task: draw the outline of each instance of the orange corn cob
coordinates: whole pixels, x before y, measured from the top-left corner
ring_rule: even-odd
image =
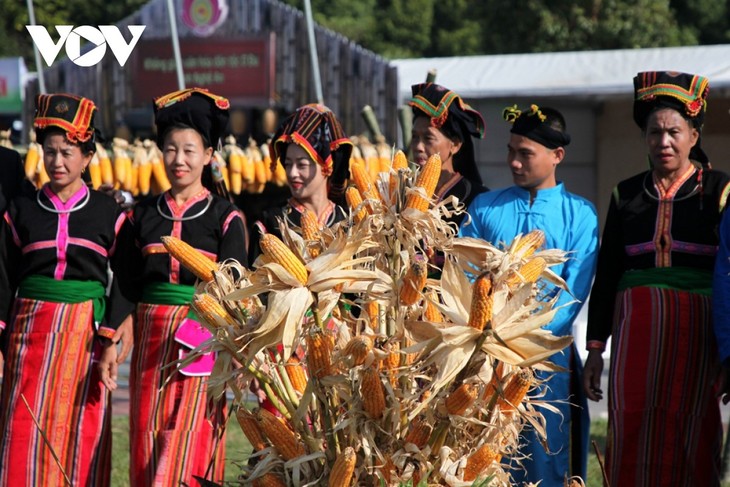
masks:
[[[272,234],[266,233],[261,236],[260,245],[262,251],[271,261],[279,264],[283,267],[303,285],[307,283],[308,272],[301,261],[295,255],[279,238]]]
[[[400,304],[407,306],[415,304],[420,298],[421,292],[425,285],[427,277],[427,265],[424,261],[418,260],[414,260],[403,279],[401,286],[399,297]]]
[[[370,301],[365,304],[365,309],[370,325],[373,330],[376,330],[379,318],[379,303],[376,301]]]
[[[499,405],[501,411],[507,413],[513,412],[522,401],[532,385],[532,377],[529,369],[520,369],[510,380],[503,392],[503,396],[500,398]]]
[[[151,160],[152,175],[160,192],[164,192],[170,189],[171,185],[165,169],[161,154],[157,148],[154,148],[155,156]]]
[[[353,361],[353,365],[362,365],[365,361],[374,344],[372,338],[366,335],[359,335],[354,337],[348,342],[343,351],[344,354],[352,357]]]
[[[407,443],[412,443],[419,448],[423,448],[427,443],[432,433],[433,427],[421,418],[417,418],[410,423],[408,432],[403,440]]]
[[[286,483],[282,479],[279,475],[271,472],[267,472],[260,477],[252,481],[252,487],[287,487]]]
[[[36,142],[31,142],[28,147],[25,159],[24,167],[26,176],[29,180],[34,180],[35,177],[38,170],[39,162],[41,158],[42,147]]]
[[[101,144],[96,143],[97,153],[99,157],[100,168],[102,184],[106,184],[113,185],[114,181],[113,167],[111,161],[107,152]]]
[[[151,164],[149,160],[145,159],[140,164],[138,172],[138,177],[139,181],[138,185],[140,194],[145,195],[149,194],[150,190],[152,173],[152,168]]]
[[[164,236],[160,238],[167,251],[184,266],[199,278],[204,281],[209,282],[213,280],[213,273],[218,270],[218,265],[210,259],[185,242],[173,236]]]
[[[241,428],[244,434],[253,448],[253,451],[260,451],[267,447],[266,440],[253,414],[243,408],[239,408],[236,413],[236,417]]]
[[[347,447],[337,458],[329,474],[328,487],[349,487],[353,476],[356,462],[356,455],[354,449],[351,447]]]
[[[393,158],[392,167],[392,171],[390,175],[389,182],[389,192],[391,199],[394,198],[394,194],[397,186],[398,176],[399,170],[403,169],[407,169],[408,165],[405,153],[401,150],[398,150],[395,154]]]
[[[319,328],[313,332],[306,335],[307,353],[307,363],[308,369],[311,374],[319,379],[332,374],[332,363],[333,341],[327,336]]]
[[[305,455],[306,451],[303,445],[297,438],[292,430],[274,415],[265,409],[259,408],[254,415],[261,430],[281,456],[286,460],[290,460],[297,457]]]
[[[450,415],[462,415],[474,402],[478,396],[478,390],[476,386],[464,383],[459,386],[452,394],[448,395],[445,401],[445,405],[447,410]]]
[[[368,212],[366,208],[361,206],[363,202],[362,196],[357,188],[353,186],[351,186],[346,189],[345,194],[346,200],[348,205],[354,213],[358,207],[361,209],[352,215],[356,224],[361,221],[367,216]]]
[[[425,189],[426,198],[414,193],[410,194],[406,202],[406,208],[414,208],[423,211],[427,211],[432,197],[439,179],[441,171],[441,161],[439,155],[435,154],[430,156],[425,165],[421,168],[416,181],[415,186]]]
[[[486,325],[490,323],[492,318],[493,297],[492,278],[490,273],[484,273],[475,280],[472,290],[472,299],[470,312],[468,326],[481,330],[485,328]]]
[[[299,360],[296,356],[293,356],[286,362],[285,369],[294,390],[301,394],[306,389],[307,379],[304,369]]]
[[[486,386],[481,400],[488,400],[498,391],[498,387],[502,380],[504,365],[500,360],[496,366],[493,370],[492,376],[489,382]]]
[[[547,267],[546,261],[541,257],[537,257],[530,260],[521,266],[517,272],[512,273],[506,282],[510,290],[515,289],[523,283],[533,283],[537,280]]]
[[[362,199],[377,199],[378,195],[377,191],[374,187],[368,174],[364,166],[356,163],[351,165],[351,175],[353,182],[361,194]],[[372,209],[367,205],[367,211],[372,214]]]
[[[513,253],[517,256],[522,258],[526,258],[530,256],[538,249],[544,245],[545,241],[545,236],[542,230],[535,229],[522,237],[518,243]]]
[[[383,414],[385,409],[385,396],[384,387],[381,381],[378,371],[374,367],[369,367],[363,371],[362,376],[360,393],[363,403],[363,408],[369,417],[376,419],[380,418]]]
[[[493,461],[499,461],[500,453],[487,443],[485,443],[469,456],[465,467],[463,479],[466,481],[473,481],[492,464]]]
[[[207,293],[193,295],[192,305],[201,318],[202,318],[210,325],[214,327],[219,327],[223,324],[234,326],[238,326],[238,323],[230,316],[226,310],[217,300]]]
[[[433,301],[437,301],[438,297],[434,291],[430,291],[427,296],[425,300],[423,315],[423,320],[428,322],[439,323],[443,322],[443,317],[441,313],[436,306]]]

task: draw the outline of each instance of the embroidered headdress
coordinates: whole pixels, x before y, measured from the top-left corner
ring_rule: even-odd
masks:
[[[210,93],[207,89],[199,88],[191,88],[170,93],[154,100],[155,123],[157,128],[157,146],[162,147],[166,133],[173,126],[183,126],[191,128],[200,133],[206,145],[216,149],[228,122],[230,103],[226,98]]]
[[[550,149],[567,146],[571,140],[570,136],[564,131],[565,127],[565,122],[562,115],[556,110],[548,107],[540,108],[536,105],[532,104],[529,110],[519,110],[516,105],[503,109],[503,115],[504,119],[512,124],[511,133],[526,137]],[[552,125],[556,124],[560,126],[562,130],[558,130]]]
[[[702,76],[693,74],[669,71],[640,72],[634,79],[634,95],[633,118],[641,130],[645,129],[648,117],[655,110],[661,108],[671,108],[675,110],[692,123],[693,127],[701,131],[707,106],[707,97],[709,90],[709,80]],[[698,139],[690,154],[690,158],[704,164],[709,162],[707,156],[701,148],[700,140]]]
[[[37,133],[37,140],[42,143],[46,134],[46,130],[52,127],[58,128],[64,131],[69,142],[78,144],[95,141],[95,133],[94,120],[96,109],[94,102],[87,98],[69,94],[40,94],[36,99],[36,110],[33,125]]]
[[[412,108],[414,117],[425,116],[429,118],[432,126],[441,130],[446,136],[451,138],[455,136],[462,142],[462,147],[454,156],[454,169],[467,179],[481,184],[482,180],[475,162],[473,142],[470,137],[483,138],[485,131],[485,124],[481,114],[469,105],[457,94],[440,85],[432,83],[422,83],[411,86],[413,96],[408,103]]]

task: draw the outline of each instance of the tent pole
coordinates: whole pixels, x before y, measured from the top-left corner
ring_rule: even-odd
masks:
[[[316,42],[315,38],[311,4],[310,0],[304,0],[305,12],[307,29],[309,42],[310,58],[317,101],[320,104],[324,104],[320,74]]]
[[[175,13],[173,5],[173,0],[167,0],[167,5],[173,49],[177,75],[178,87],[179,91],[185,89],[185,83],[181,58]]]
[[[38,77],[40,94],[46,94],[46,90],[43,67],[38,47],[33,42],[36,68]],[[30,25],[35,26],[36,22],[33,3],[33,0],[27,0],[27,5]]]

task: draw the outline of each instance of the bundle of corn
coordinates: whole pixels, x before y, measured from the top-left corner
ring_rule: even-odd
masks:
[[[25,157],[24,166],[26,176],[38,189],[49,180],[43,164],[43,150],[41,145],[37,142],[36,143],[35,131],[30,131],[30,140]]]
[[[437,179],[441,161],[435,158],[414,174],[399,156],[373,179],[364,170],[355,177],[369,179],[348,190],[353,206],[350,220],[330,228],[313,228],[306,218],[302,229],[290,228],[285,220],[281,222],[282,240],[270,234],[262,235],[262,253],[251,271],[227,263],[201,274],[215,277],[199,284],[194,306],[211,297],[221,305],[202,319],[214,335],[200,350],[219,352],[208,390],[218,395],[230,387],[238,404],[237,417],[247,436],[256,444],[257,465],[243,468],[243,476],[255,484],[271,478],[288,485],[450,485],[511,485],[509,471],[500,462],[504,455],[515,459],[520,431],[527,423],[544,437],[544,421],[537,404],[535,369],[556,370],[546,359],[570,343],[570,338],[557,337],[542,328],[556,312],[552,286],[565,289],[565,283],[549,269],[565,260],[564,251],[544,248],[538,234],[517,237],[509,247],[499,248],[478,239],[458,238],[442,216],[465,209],[451,202],[433,203],[433,177]],[[247,410],[244,389],[255,379],[279,412],[279,420],[258,409]],[[425,243],[448,256],[439,279],[428,279]],[[180,261],[196,268],[200,265],[188,257]],[[265,306],[256,298],[266,294]]]

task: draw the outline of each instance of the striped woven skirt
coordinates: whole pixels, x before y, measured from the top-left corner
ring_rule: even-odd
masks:
[[[223,431],[225,420],[225,401],[209,402],[206,391],[206,377],[187,377],[178,372],[175,366],[165,367],[177,360],[181,346],[174,339],[174,332],[188,312],[188,306],[139,304],[137,314],[138,321],[135,330],[135,345],[132,356],[130,375],[130,463],[131,485],[136,487],[153,486],[180,487],[182,481],[191,486],[198,485],[193,475],[219,482],[223,481],[225,446]]]
[[[55,303],[19,298],[15,301],[13,318],[7,331],[7,346],[0,412],[0,486],[62,486],[66,485],[96,487],[109,485],[111,469],[111,403],[108,392],[100,380],[97,365],[100,348],[98,341],[94,340],[92,301],[77,304]]]
[[[623,291],[617,298],[617,321],[614,325],[609,383],[609,423],[607,453],[610,485],[619,486],[695,486],[712,487],[720,485],[720,457],[722,429],[717,395],[719,364],[711,319],[711,297],[685,291],[648,287],[636,287]]]

